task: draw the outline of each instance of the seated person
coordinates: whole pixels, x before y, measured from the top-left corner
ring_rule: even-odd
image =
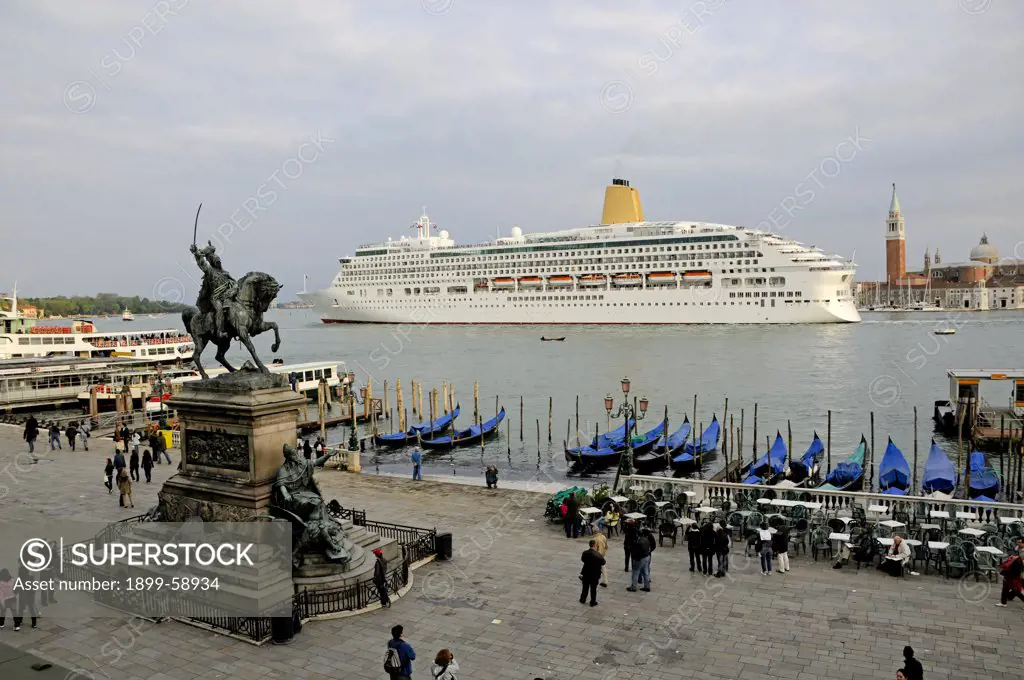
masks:
[[[910,546],[898,535],[893,537],[893,543],[886,555],[877,568],[897,577],[901,576],[906,563],[910,560],[911,556]]]
[[[599,530],[604,531],[606,527],[613,527],[617,526],[620,520],[620,514],[617,510],[617,507],[613,505],[608,510],[603,517],[598,518],[595,523]]]

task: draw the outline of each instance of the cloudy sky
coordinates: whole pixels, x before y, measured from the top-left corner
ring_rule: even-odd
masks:
[[[640,190],[648,218],[704,220],[751,226],[767,221],[799,240],[857,259],[862,281],[878,276],[884,267],[884,224],[892,181],[896,182],[907,222],[909,263],[917,267],[925,247],[941,247],[944,260],[964,259],[983,231],[1007,255],[1023,238],[1020,160],[1024,155],[1024,6],[1010,0],[909,0],[902,2],[571,0],[560,1],[380,0],[374,1],[150,0],[7,0],[0,4],[0,50],[5,62],[0,125],[0,290],[17,279],[23,295],[114,292],[175,300],[194,296],[196,270],[188,253],[195,209],[202,200],[199,240],[217,239],[232,274],[258,269],[276,274],[290,299],[308,273],[312,286],[325,286],[354,245],[406,233],[425,204],[432,219],[461,242],[481,240],[519,224],[526,232],[582,226],[599,220],[603,188],[614,175],[627,178]]]

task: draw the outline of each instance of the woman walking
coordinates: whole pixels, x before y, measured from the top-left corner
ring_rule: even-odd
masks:
[[[105,485],[108,490],[108,495],[112,493],[114,472],[115,468],[114,464],[111,458],[107,458],[104,470],[105,480]]]
[[[123,469],[119,472],[117,484],[121,495],[121,506],[134,508],[134,504],[132,494],[132,486],[131,479],[126,469]]]
[[[760,559],[762,574],[764,576],[770,576],[772,569],[772,543],[773,535],[767,523],[762,523],[758,533]]]
[[[435,680],[457,680],[455,674],[459,669],[458,663],[455,661],[453,653],[448,648],[439,650],[430,673]]]

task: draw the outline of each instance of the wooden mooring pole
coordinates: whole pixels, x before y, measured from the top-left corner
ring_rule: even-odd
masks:
[[[553,397],[549,396],[548,428],[548,443],[550,444],[552,440],[552,430],[553,408]]]
[[[827,465],[826,468],[826,475],[831,472],[831,410],[828,410],[827,423],[827,431],[826,454]]]
[[[723,451],[723,455],[725,459],[727,473],[728,471],[728,463],[729,453],[728,448],[731,437],[730,434],[730,429],[728,426],[728,397],[725,397],[725,401],[724,408],[722,425],[724,430],[722,447]],[[667,427],[666,429],[666,438],[667,436]]]
[[[758,405],[755,401],[754,409],[753,424],[753,441],[752,458],[752,462],[756,462],[757,456],[757,431],[758,409]]]
[[[873,491],[874,485],[874,471],[875,449],[874,414],[872,410],[870,413],[870,432],[871,440],[870,463],[870,471],[869,484],[868,488],[869,492]]]
[[[523,397],[521,394],[520,399],[520,429],[519,427],[520,441],[523,442],[524,440],[523,430],[524,416]]]
[[[917,408],[915,405],[913,410],[914,422],[914,438],[913,461],[913,465],[911,471],[911,495],[916,495],[918,460],[918,415]]]

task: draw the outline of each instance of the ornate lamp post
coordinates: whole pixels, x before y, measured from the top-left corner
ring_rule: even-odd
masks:
[[[623,401],[613,413],[614,399],[610,393],[604,399],[604,405],[609,418],[623,417],[626,447],[624,454],[625,463],[621,459],[616,473],[616,477],[613,486],[613,491],[618,489],[620,478],[625,464],[627,475],[634,474],[632,446],[632,430],[637,421],[644,419],[649,403],[645,395],[639,399],[639,408],[629,403],[630,380],[627,376],[621,379],[621,386],[623,394]],[[633,425],[629,424],[632,419]]]

